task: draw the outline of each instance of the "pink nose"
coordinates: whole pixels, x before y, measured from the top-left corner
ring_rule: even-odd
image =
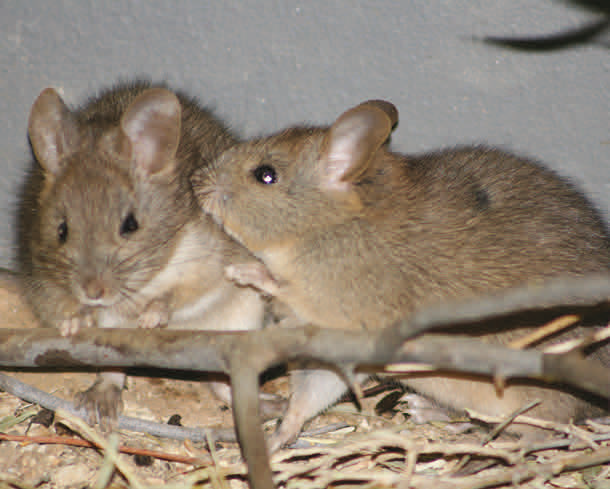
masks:
[[[86,295],[88,299],[96,300],[101,299],[106,294],[106,290],[104,285],[101,279],[93,278],[86,281],[84,286],[84,290]]]

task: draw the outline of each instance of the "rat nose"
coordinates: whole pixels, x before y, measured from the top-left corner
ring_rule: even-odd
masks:
[[[98,278],[90,278],[85,280],[84,287],[84,291],[87,298],[93,300],[98,300],[104,297],[106,293],[106,288],[102,280]]]

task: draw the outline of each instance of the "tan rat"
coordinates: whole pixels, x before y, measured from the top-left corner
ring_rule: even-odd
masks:
[[[411,156],[392,153],[385,144],[398,118],[396,107],[385,101],[369,101],[343,113],[330,128],[295,127],[271,136],[232,146],[211,166],[194,173],[193,184],[201,206],[265,265],[255,262],[227,267],[227,274],[239,282],[251,284],[276,297],[292,310],[297,322],[309,322],[332,328],[379,330],[419,309],[445,300],[466,297],[556,276],[610,271],[610,240],[602,218],[582,194],[553,171],[500,150],[482,147],[464,147]],[[500,398],[488,381],[453,379],[436,374],[434,378],[408,380],[408,384],[451,408],[473,408],[493,415],[507,414],[537,396],[546,401],[533,414],[563,421],[592,411],[581,411],[586,404],[565,393],[542,388],[508,387]],[[336,401],[346,388],[342,380],[330,371],[310,371],[296,374],[292,399],[282,423],[271,442],[272,450],[293,440],[306,420]],[[511,334],[494,331],[485,340],[506,342]]]
[[[257,290],[239,286],[224,277],[224,268],[231,263],[252,259],[251,255],[198,208],[189,179],[196,167],[206,164],[236,141],[224,125],[209,112],[187,97],[146,82],[118,85],[104,92],[76,110],[69,109],[54,89],[45,89],[34,103],[30,113],[28,129],[36,165],[25,186],[20,213],[19,261],[29,301],[43,324],[59,328],[64,335],[73,335],[82,327],[120,327],[130,322],[144,328],[165,327],[219,330],[252,329],[262,326],[264,305]],[[106,424],[116,418],[125,376],[121,371],[101,374],[94,386],[81,395],[81,404]]]

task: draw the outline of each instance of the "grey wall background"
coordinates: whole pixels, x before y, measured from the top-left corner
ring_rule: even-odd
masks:
[[[0,265],[10,264],[14,235],[13,213],[16,191],[28,159],[26,125],[30,106],[40,91],[49,85],[59,89],[67,102],[76,103],[118,79],[146,75],[197,95],[245,137],[265,133],[296,122],[329,123],[346,109],[368,98],[385,98],[395,103],[400,112],[401,122],[392,142],[399,151],[420,151],[458,143],[481,142],[507,147],[544,161],[577,181],[610,219],[610,35],[606,34],[582,45],[554,51],[520,52],[472,40],[486,36],[542,36],[575,28],[602,15],[558,0],[388,0],[366,1],[290,0],[194,1],[0,0],[0,111],[2,115],[0,175]]]

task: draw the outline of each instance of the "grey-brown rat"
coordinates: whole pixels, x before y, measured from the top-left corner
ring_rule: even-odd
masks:
[[[396,107],[385,101],[368,101],[343,113],[330,128],[297,127],[231,147],[208,168],[196,171],[192,181],[201,206],[261,261],[229,266],[226,273],[240,283],[251,284],[272,295],[293,310],[293,321],[335,328],[379,330],[418,309],[456,298],[465,298],[562,275],[610,272],[610,240],[604,221],[586,198],[570,183],[542,165],[495,148],[465,147],[408,156],[391,152],[385,144],[398,118]],[[496,415],[508,414],[536,396],[545,400],[533,414],[562,421],[596,412],[594,408],[566,393],[538,387],[508,387],[500,398],[488,380],[455,379],[436,374],[432,377],[407,380],[408,385],[450,407],[470,408]],[[337,400],[346,387],[336,374],[324,370],[296,374],[292,399],[282,423],[271,442],[272,450],[294,439],[305,421]],[[486,341],[507,342],[512,333],[492,331],[483,336]],[[608,345],[595,352],[608,365]]]
[[[239,286],[225,278],[224,269],[229,264],[253,257],[198,208],[189,179],[194,169],[206,164],[237,140],[214,115],[186,96],[171,91],[164,86],[140,81],[118,85],[90,99],[79,108],[69,109],[54,89],[45,89],[34,102],[29,118],[28,131],[35,162],[25,184],[19,214],[19,263],[28,299],[43,324],[59,328],[64,335],[74,334],[82,327],[121,327],[129,323],[148,328],[161,326],[217,330],[261,328],[265,308],[259,293],[250,288]],[[122,372],[102,373],[91,389],[81,395],[80,403],[106,424],[116,417],[125,377]]]

